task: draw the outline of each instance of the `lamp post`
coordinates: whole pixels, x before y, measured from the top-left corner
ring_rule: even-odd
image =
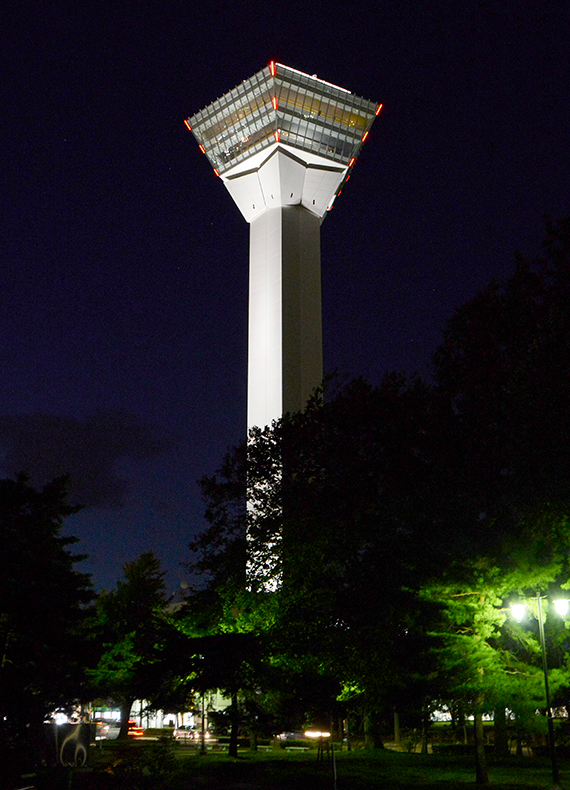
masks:
[[[201,726],[200,749],[200,754],[206,754],[207,750],[206,745],[206,738],[205,715],[205,707],[204,692],[202,692],[201,701]]]
[[[547,711],[547,716],[549,748],[552,766],[552,773],[554,786],[559,788],[560,777],[555,745],[554,728],[549,686],[546,649],[542,608],[542,597],[539,590],[537,592],[536,598],[537,606],[537,613],[539,628],[539,634],[541,649]],[[560,616],[566,615],[568,611],[569,601],[566,599],[558,599],[553,602],[556,610]],[[510,607],[514,617],[520,622],[524,616],[525,604],[514,604]]]
[[[329,749],[329,741],[331,733],[327,731],[313,730],[308,730],[304,733],[306,738],[318,740],[317,761],[319,762],[324,759],[324,752],[325,744],[326,742],[327,754]]]
[[[337,790],[336,758],[334,748],[334,743],[330,741],[331,733],[327,731],[313,730],[305,730],[305,738],[318,739],[317,761],[319,762],[324,761],[324,750],[326,744],[327,756],[329,755],[329,743],[330,745],[330,754],[332,758],[333,776],[333,790]]]

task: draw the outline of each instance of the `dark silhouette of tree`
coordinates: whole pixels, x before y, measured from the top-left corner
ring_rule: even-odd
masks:
[[[64,519],[80,509],[67,503],[67,479],[59,477],[39,491],[30,486],[26,475],[21,474],[15,479],[0,480],[0,679],[0,742],[5,749],[25,741],[54,709],[67,706],[80,697],[84,688],[85,634],[83,628],[85,607],[92,598],[90,577],[77,571],[74,566],[86,557],[72,554],[69,549],[78,539],[61,535]]]
[[[196,599],[210,602],[214,614],[227,630],[251,629],[263,635],[271,666],[321,678],[322,689],[328,689],[329,716],[340,709],[338,699],[345,688],[344,703],[358,707],[370,743],[380,744],[377,718],[386,713],[406,672],[401,657],[410,632],[404,624],[416,619],[420,604],[411,592],[446,545],[440,530],[437,540],[429,535],[436,512],[425,508],[426,495],[434,486],[441,419],[429,388],[420,381],[407,382],[402,376],[389,376],[379,388],[357,380],[323,401],[317,397],[304,414],[288,416],[266,431],[254,431],[246,455],[243,449],[227,459],[219,473],[202,481],[210,527],[191,545],[195,556],[190,568],[205,573],[207,583]],[[246,529],[245,482],[256,490],[256,515]],[[246,591],[246,553],[263,559]],[[275,594],[266,593],[263,572],[273,575],[277,566],[281,582]],[[269,557],[276,534],[280,536],[278,556]]]
[[[373,744],[378,720],[401,699],[425,720],[432,700],[446,693],[479,715],[486,705],[504,705],[505,696],[525,696],[507,683],[509,649],[514,645],[499,611],[510,591],[525,594],[542,584],[561,584],[568,576],[570,477],[570,220],[548,224],[543,252],[531,262],[519,255],[515,272],[504,284],[494,283],[452,316],[435,359],[435,386],[393,373],[376,388],[361,380],[314,399],[303,413],[288,415],[264,431],[253,431],[248,447],[228,456],[220,472],[202,482],[210,527],[192,545],[192,570],[203,573],[203,594],[224,629],[249,629],[266,637],[272,666],[336,680],[342,692],[335,697],[359,714]],[[468,662],[453,654],[457,628],[481,645]],[[246,556],[262,558],[246,591]],[[245,508],[246,487],[256,491],[256,513],[248,518]],[[462,668],[461,682],[443,682],[453,661]],[[453,609],[445,595],[450,591],[471,605]],[[281,582],[270,597],[263,589],[272,574]],[[486,774],[482,758],[478,764],[478,780],[484,783]],[[279,550],[276,558],[269,555],[277,535]]]
[[[490,540],[499,535],[498,521],[511,532],[521,512],[542,507],[545,502],[568,501],[570,493],[570,304],[570,220],[547,224],[547,235],[541,253],[533,261],[518,255],[515,273],[504,283],[494,283],[457,311],[448,324],[443,342],[434,359],[439,391],[448,398],[457,416],[458,461],[465,469],[465,477],[484,517],[477,527],[478,533]]]
[[[521,697],[530,697],[531,681],[524,688],[513,689],[511,665],[513,643],[505,632],[505,607],[513,594],[536,596],[536,591],[553,589],[569,579],[568,557],[570,548],[570,411],[570,219],[548,224],[542,253],[531,261],[519,254],[514,273],[503,283],[491,283],[485,290],[455,312],[446,329],[444,340],[434,359],[438,394],[450,407],[455,458],[455,488],[476,505],[464,522],[463,537],[467,547],[432,585],[423,589],[439,598],[447,625],[442,631],[441,668],[451,678],[456,669],[452,693],[459,699],[467,693],[478,723],[482,712],[498,704],[522,708]],[[539,652],[536,645],[526,652],[526,675],[537,677],[533,667]],[[477,782],[487,782],[483,751],[478,749]],[[524,653],[519,643],[515,651],[521,658]]]

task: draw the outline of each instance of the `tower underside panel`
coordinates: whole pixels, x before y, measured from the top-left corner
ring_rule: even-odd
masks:
[[[265,210],[281,206],[301,205],[322,219],[333,201],[337,191],[347,172],[347,168],[335,164],[313,154],[300,156],[299,152],[276,143],[263,157],[253,157],[247,168],[242,164],[222,176],[225,185],[246,220],[250,223]]]
[[[287,156],[279,152],[275,156],[271,156],[259,171],[259,176],[266,207],[271,208],[281,206],[295,205],[301,202],[306,169],[304,164],[296,158]]]
[[[338,171],[330,169],[316,167],[307,169],[305,177],[302,201],[302,205],[306,208],[324,218],[325,213],[331,206],[334,199],[341,180]]]
[[[267,210],[252,222],[250,228],[249,348],[248,369],[248,428],[255,426],[264,427],[287,412],[302,410],[314,390],[322,381],[321,279],[320,272],[320,217],[298,205]]]
[[[258,216],[265,210],[265,201],[257,169],[241,174],[230,180],[224,180],[225,185],[234,201],[245,218],[249,222],[253,217]]]

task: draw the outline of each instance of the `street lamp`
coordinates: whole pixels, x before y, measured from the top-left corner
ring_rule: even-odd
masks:
[[[306,730],[304,734],[306,738],[314,739],[318,739],[317,761],[319,762],[324,760],[324,753],[325,745],[326,743],[327,755],[329,754],[329,742],[330,744],[333,768],[333,790],[336,790],[337,786],[336,758],[334,748],[334,743],[330,741],[331,733],[328,731],[314,730]]]
[[[554,729],[548,677],[547,660],[542,609],[542,597],[539,590],[536,597],[537,607],[537,615],[539,627],[539,633],[541,648],[546,700],[549,745],[552,767],[553,782],[555,787],[559,786],[560,777],[555,745]],[[560,616],[564,616],[568,613],[569,603],[569,599],[558,599],[553,601],[555,609]],[[519,622],[523,619],[526,608],[525,604],[518,603],[511,605],[511,611],[515,619]]]
[[[327,731],[313,730],[306,730],[304,734],[306,738],[318,740],[317,760],[320,761],[324,759],[324,754],[325,740],[326,738],[327,753],[328,751],[329,741],[331,733]]]

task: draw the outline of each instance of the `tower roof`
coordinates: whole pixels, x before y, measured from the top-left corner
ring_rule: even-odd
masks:
[[[278,63],[272,63],[190,118],[186,122],[217,173],[222,174],[257,153],[279,142],[300,152],[306,152],[347,167],[351,167],[381,106],[353,94],[347,90]]]

